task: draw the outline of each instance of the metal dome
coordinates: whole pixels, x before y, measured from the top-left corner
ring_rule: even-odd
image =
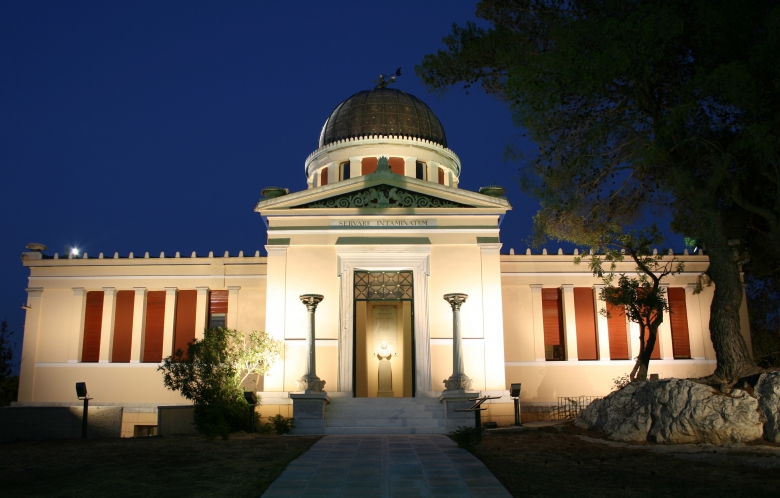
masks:
[[[386,88],[377,88],[356,93],[337,106],[326,121],[319,138],[319,148],[338,140],[363,136],[374,135],[386,136],[397,135],[426,139],[447,147],[446,135],[440,122],[428,106],[416,97],[396,89]]]

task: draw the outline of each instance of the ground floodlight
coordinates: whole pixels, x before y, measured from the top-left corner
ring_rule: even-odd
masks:
[[[521,388],[521,383],[513,383],[512,385],[511,383],[510,397],[517,398],[520,396]]]
[[[82,399],[87,398],[88,394],[87,393],[86,383],[84,382],[79,382],[76,385],[77,398]]]
[[[254,405],[257,404],[257,397],[254,391],[245,391],[244,394],[245,399],[250,405]]]

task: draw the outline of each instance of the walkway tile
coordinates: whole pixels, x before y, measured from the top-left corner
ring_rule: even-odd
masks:
[[[453,441],[444,435],[341,435],[324,437],[291,464],[267,490],[263,497],[359,497],[364,496],[390,498],[395,497],[475,497],[479,496],[506,497],[511,496],[483,464],[467,451],[458,448]]]

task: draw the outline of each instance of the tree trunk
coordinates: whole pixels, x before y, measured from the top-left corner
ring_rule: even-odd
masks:
[[[735,249],[730,246],[723,229],[719,213],[709,211],[703,213],[702,226],[704,232],[702,236],[710,261],[708,274],[715,285],[710,315],[709,329],[717,360],[717,365],[714,375],[727,382],[732,382],[756,368],[749,352],[741,331],[739,314],[743,296],[743,290],[738,259],[735,254]]]
[[[657,333],[658,325],[653,327],[640,324],[640,352],[636,359],[636,363],[630,375],[631,382],[638,381],[643,381],[647,380],[651,355],[657,339]],[[642,333],[644,330],[648,330],[646,334]]]

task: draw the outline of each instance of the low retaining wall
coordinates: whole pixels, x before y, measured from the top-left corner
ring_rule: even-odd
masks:
[[[188,405],[184,406],[158,406],[157,434],[161,436],[188,435],[199,434],[194,424],[194,406]]]
[[[65,438],[80,438],[82,434],[82,425],[83,407],[1,407],[0,412],[0,442]],[[123,407],[90,406],[88,413],[88,438],[104,438],[121,437]]]

